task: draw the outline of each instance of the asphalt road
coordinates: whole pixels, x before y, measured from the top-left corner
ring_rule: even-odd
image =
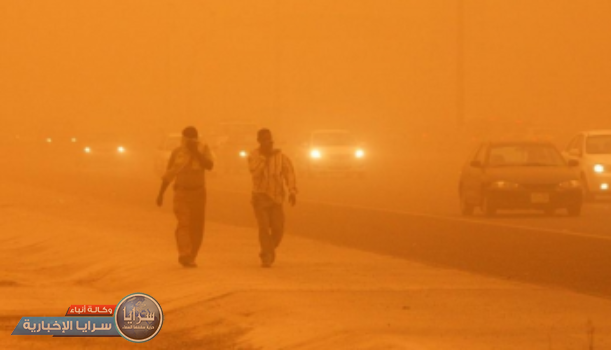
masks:
[[[340,176],[299,179],[300,196],[298,206],[287,210],[289,232],[356,248],[447,267],[542,285],[550,285],[611,299],[611,230],[610,226],[611,202],[604,200],[586,204],[581,217],[573,218],[561,213],[551,217],[534,212],[503,213],[494,219],[477,216],[466,219],[459,216],[456,188],[461,161],[459,153],[444,159],[433,154],[421,154],[381,157],[372,162],[370,173],[363,179]],[[153,206],[159,182],[152,170],[151,157],[143,157],[126,166],[114,167],[109,164],[80,168],[60,157],[45,157],[38,159],[29,156],[5,160],[6,174],[13,179],[27,184],[111,202],[117,201],[137,206]],[[249,180],[246,173],[227,176],[216,174],[208,178],[209,195],[208,208],[209,219],[237,225],[253,226],[254,220],[248,200]],[[171,193],[167,193],[164,210],[171,211]]]

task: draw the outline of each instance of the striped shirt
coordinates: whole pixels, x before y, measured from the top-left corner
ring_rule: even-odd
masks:
[[[262,155],[258,148],[249,154],[248,159],[249,168],[252,178],[253,186],[252,193],[264,193],[278,203],[283,203],[285,195],[285,183],[290,194],[297,194],[296,178],[294,169],[291,160],[279,150],[275,150],[273,154],[267,157]]]

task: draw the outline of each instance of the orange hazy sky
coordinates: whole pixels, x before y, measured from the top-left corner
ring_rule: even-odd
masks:
[[[62,123],[81,128],[171,129],[186,123],[204,124],[219,120],[251,120],[274,127],[304,126],[394,129],[398,126],[419,128],[456,121],[458,0],[359,0],[161,1],[151,0],[59,1],[3,0],[0,4],[0,115],[3,124],[16,128]],[[464,88],[466,118],[522,118],[526,120],[610,123],[611,59],[611,2],[604,0],[567,1],[551,0],[464,0]]]

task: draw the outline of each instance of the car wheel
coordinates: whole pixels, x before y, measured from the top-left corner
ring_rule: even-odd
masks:
[[[466,200],[462,194],[460,197],[460,204],[461,214],[464,216],[470,216],[473,214],[474,210],[474,205],[470,203]]]
[[[481,209],[484,215],[490,217],[495,216],[497,211],[496,207],[495,207],[491,204],[489,199],[488,196],[484,196],[482,203]]]
[[[570,217],[571,216],[579,216],[581,213],[582,206],[579,202],[579,204],[574,204],[567,207],[567,211]]]

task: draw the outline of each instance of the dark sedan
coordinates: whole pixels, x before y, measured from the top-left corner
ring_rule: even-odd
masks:
[[[498,210],[511,209],[530,209],[541,210],[551,215],[558,209],[565,208],[570,216],[579,216],[582,205],[582,190],[576,161],[565,161],[554,145],[544,142],[485,142],[478,146],[464,167],[460,177],[459,190],[462,215],[471,215],[478,206],[486,216],[495,215]]]

